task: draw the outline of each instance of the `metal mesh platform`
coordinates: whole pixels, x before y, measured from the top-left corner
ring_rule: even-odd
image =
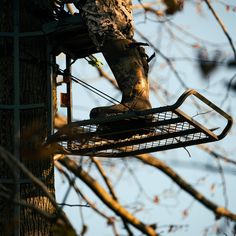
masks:
[[[100,156],[107,157],[122,157],[140,154],[160,151],[203,143],[216,141],[222,139],[228,132],[232,125],[232,118],[218,107],[194,90],[188,90],[182,95],[174,105],[163,107],[142,111],[130,112],[125,114],[107,117],[106,119],[95,119],[73,122],[59,131],[49,138],[49,141],[60,141],[67,151],[72,155]],[[192,95],[206,105],[226,121],[226,124],[221,133],[217,135],[214,132],[217,128],[207,128],[181,110],[179,108],[189,95]]]

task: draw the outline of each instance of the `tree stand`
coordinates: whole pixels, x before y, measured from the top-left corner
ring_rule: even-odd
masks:
[[[101,119],[93,119],[73,122],[65,126],[53,135],[49,137],[47,143],[56,142],[60,142],[65,149],[67,154],[74,155],[99,156],[104,157],[125,157],[140,154],[160,151],[194,145],[221,140],[229,131],[233,122],[232,117],[230,116],[203,96],[194,90],[188,90],[182,94],[175,104],[143,111],[132,111],[122,114],[108,117]],[[223,129],[219,127],[206,127],[201,124],[195,119],[184,112],[180,108],[188,97],[195,98],[209,108],[205,113],[210,115],[213,112],[227,123]],[[220,130],[220,135],[214,132]],[[66,146],[69,141],[70,145]]]

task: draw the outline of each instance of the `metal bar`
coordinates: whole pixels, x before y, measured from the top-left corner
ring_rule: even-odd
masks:
[[[48,104],[47,109],[48,113],[47,122],[48,132],[48,136],[52,135],[53,133],[54,116],[53,105],[53,75],[53,69],[51,65],[55,63],[55,58],[51,55],[50,54],[51,49],[49,44],[47,44],[47,60],[49,59],[51,63],[47,63],[47,88]]]
[[[221,139],[225,137],[231,128],[233,124],[233,118],[225,112],[220,108],[214,104],[202,95],[197,92],[198,91],[193,90],[193,95],[195,96],[210,107],[219,114],[227,120],[227,124],[221,133],[221,134],[218,135],[218,139]]]
[[[66,77],[67,75],[66,84],[66,89],[68,98],[67,111],[67,122],[68,124],[71,123],[72,119],[72,89],[71,71],[71,58],[68,56],[66,56],[66,66],[67,72]]]
[[[211,136],[213,139],[218,140],[218,136],[216,135],[210,130],[206,128],[198,122],[193,119],[185,113],[180,110],[181,109],[176,109],[174,112],[179,116],[181,116],[189,123],[200,131],[204,133],[208,136]]]
[[[123,151],[124,152],[101,152],[96,153],[96,156],[99,157],[124,157],[137,155],[147,153],[162,151],[178,148],[185,148],[188,146],[190,146],[215,141],[208,138],[203,138],[205,139],[200,139],[193,141],[195,142],[191,141],[183,142],[185,143],[180,142],[173,144],[166,145],[153,147],[144,149],[131,151],[127,152]],[[90,156],[94,156],[94,153],[90,153],[89,157]]]
[[[73,122],[72,123],[73,126],[77,126],[94,125],[105,124],[109,122],[122,121],[120,120],[130,119],[134,119],[135,116],[137,118],[135,119],[144,118],[148,115],[154,115],[157,113],[172,112],[173,114],[173,110],[176,108],[172,106],[163,106],[165,107],[160,107],[147,110],[135,111],[130,111],[127,113],[122,114],[118,114],[113,116],[112,115],[107,117],[101,118],[92,119],[79,121]]]
[[[12,104],[14,105],[8,104],[0,104],[0,109],[7,109],[5,110],[16,109],[20,110],[39,108],[44,108],[45,106],[45,104],[44,103],[40,103],[38,104]]]
[[[142,144],[144,143],[157,141],[170,139],[171,138],[175,138],[183,136],[192,134],[199,133],[199,130],[192,128],[193,129],[189,129],[181,131],[170,133],[160,134],[162,133],[156,133],[156,135],[152,135],[148,137],[139,139],[132,140],[128,140],[123,142],[115,142],[106,143],[102,145],[90,145],[90,147],[86,148],[82,148],[79,150],[75,151],[71,150],[71,154],[86,155],[86,153],[93,153],[95,156],[95,152],[104,150],[120,148],[133,145]],[[192,143],[196,142],[194,141],[196,140],[189,140],[191,141],[180,142],[184,147],[185,142]],[[216,140],[211,137],[206,138],[210,141],[214,141]]]
[[[20,105],[20,91],[19,64],[19,30],[20,32],[19,26],[20,18],[19,7],[20,3],[19,0],[13,0],[14,5],[13,6],[14,10],[13,21],[14,26],[13,27],[14,33],[13,31],[14,43],[14,49],[13,53],[14,57],[14,90],[14,106],[15,104],[14,111],[14,156],[19,162],[20,160],[20,111],[18,108]],[[20,205],[15,204],[14,207],[14,217],[15,221],[14,230],[14,236],[20,236]],[[16,195],[15,195],[18,201],[20,198],[20,185],[18,182],[16,185]],[[15,171],[17,183],[20,179],[20,171],[17,167]]]
[[[33,32],[18,32],[18,37],[26,37],[41,36],[46,34],[42,31],[37,31]],[[14,32],[0,32],[0,37],[14,37],[15,33],[14,35]]]
[[[19,184],[24,183],[22,184],[27,183],[32,183],[32,180],[30,179],[24,178],[20,178],[22,179],[18,179],[16,182],[16,179],[0,179],[0,184],[15,184],[15,183]],[[45,182],[45,179],[41,178],[37,178],[39,179],[43,181],[44,180]]]
[[[204,103],[210,107],[217,113],[218,113],[227,120],[227,123],[221,134],[218,135],[218,140],[223,139],[227,134],[231,128],[233,124],[233,118],[225,112],[220,108],[214,104],[205,97],[197,92],[197,91],[193,89],[189,89],[182,94],[174,105],[171,106],[175,108],[175,109],[179,108],[187,98],[188,97],[192,95],[196,97]]]
[[[72,88],[71,71],[71,59],[67,54],[66,56],[66,71],[67,71],[65,76],[67,77],[65,78],[66,84],[67,100],[68,103],[67,104],[67,124],[70,124],[72,120]],[[71,141],[68,141],[67,144],[67,148],[70,148],[71,146]]]
[[[29,179],[17,179],[19,180],[13,179],[1,179],[0,182],[0,184],[16,184],[27,183],[31,183],[33,182]]]
[[[176,117],[178,118],[169,119],[153,122],[146,123],[142,124],[142,128],[141,129],[139,125],[135,126],[130,125],[128,128],[126,125],[125,129],[118,128],[104,131],[99,132],[95,132],[95,131],[89,133],[89,137],[92,138],[96,137],[105,138],[112,135],[116,136],[121,134],[126,135],[130,133],[128,132],[132,132],[137,131],[137,135],[139,131],[144,131],[149,128],[155,128],[166,125],[171,125],[179,123],[183,123],[185,120],[181,117]],[[71,137],[69,137],[65,135],[64,135],[60,138],[57,137],[57,141],[71,141]],[[86,135],[86,133],[81,133],[80,137],[84,135],[85,137]],[[73,122],[73,127],[76,123]],[[91,131],[92,130],[88,128],[88,130],[89,130]],[[119,121],[122,122],[123,122],[123,120]],[[72,128],[72,126],[69,127]],[[74,139],[75,141],[75,136]]]

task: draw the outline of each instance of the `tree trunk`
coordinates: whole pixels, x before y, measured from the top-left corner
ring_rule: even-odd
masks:
[[[31,172],[44,182],[50,192],[54,195],[54,181],[53,162],[50,156],[41,156],[38,154],[41,150],[38,148],[45,138],[49,130],[50,110],[51,96],[48,88],[50,77],[48,72],[50,68],[50,59],[47,49],[47,42],[45,37],[40,32],[42,24],[52,21],[52,2],[49,0],[0,0],[0,89],[0,145],[4,147],[27,166]],[[25,207],[20,207],[14,204],[9,200],[0,199],[0,235],[20,235],[24,236],[33,235],[40,235],[45,236],[50,235],[52,224],[37,213]],[[0,184],[14,192],[14,196],[19,199],[26,201],[27,204],[32,204],[46,212],[53,213],[55,209],[47,197],[22,174],[15,169],[14,177],[11,169],[4,163],[0,159]],[[38,31],[39,35],[31,34]]]

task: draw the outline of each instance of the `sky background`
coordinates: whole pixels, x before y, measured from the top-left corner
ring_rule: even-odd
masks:
[[[196,47],[204,47],[208,50],[210,57],[214,54],[215,50],[220,50],[224,61],[234,57],[225,35],[206,5],[202,3],[198,9],[192,1],[186,1],[185,7],[183,11],[170,18],[170,22],[161,23],[162,19],[150,14],[145,17],[138,10],[134,11],[136,28],[150,40],[166,57],[175,58],[174,65],[187,87],[195,89],[234,117],[236,116],[235,107],[235,93],[231,92],[226,98],[226,84],[235,74],[235,69],[230,69],[220,65],[216,71],[212,73],[208,79],[203,78],[194,59],[197,51]],[[121,203],[132,212],[137,210],[136,216],[144,222],[157,223],[160,228],[158,232],[163,231],[163,235],[186,236],[195,236],[204,235],[208,229],[207,235],[217,235],[214,231],[214,225],[222,225],[223,219],[216,222],[212,213],[182,190],[166,176],[154,168],[146,166],[133,158],[119,159],[107,159],[102,159],[104,166],[112,181]],[[178,149],[155,153],[153,155],[164,161],[186,180],[211,200],[220,205],[225,205],[225,199],[223,194],[222,179],[218,171],[218,162],[197,147],[189,147],[188,152],[183,149]],[[156,91],[151,93],[151,102],[153,107],[172,105],[185,90],[174,74],[169,68],[165,60],[158,53],[150,65],[151,69],[149,74],[150,84],[157,86]],[[79,233],[81,229],[81,214],[83,214],[85,222],[89,227],[86,236],[106,236],[113,235],[105,220],[95,214],[91,208],[65,207],[64,210]],[[73,116],[74,120],[88,119],[90,108],[102,105],[108,105],[108,102],[93,94],[77,84],[73,84]],[[84,58],[73,63],[72,74],[119,100],[120,96],[119,91],[114,89],[104,78],[100,78],[95,68],[91,67]],[[228,10],[222,2],[236,7],[236,0],[228,1],[212,1],[215,10],[222,20],[231,38],[236,42],[236,11],[232,9]],[[228,208],[236,214],[236,196],[235,185],[236,167],[223,162],[228,202]],[[209,147],[235,160],[235,126],[229,135],[221,141],[209,144]],[[56,172],[56,185],[57,201],[61,202],[68,188],[65,179]],[[87,196],[96,203],[99,208],[109,212],[86,186],[78,180],[78,185]],[[68,204],[84,204],[72,190],[67,200]],[[182,226],[174,233],[167,233],[167,226],[171,224]],[[102,61],[104,70],[110,71],[100,53],[95,56]],[[64,68],[64,58],[61,54],[57,60],[61,67]],[[92,166],[89,173],[94,177],[100,178]],[[59,114],[65,114],[65,108],[59,108]],[[152,49],[148,47],[147,51],[149,55],[153,53]],[[83,157],[84,162],[89,163],[89,157]],[[62,85],[57,93],[66,89]],[[158,204],[153,200],[158,196]],[[175,25],[179,26],[183,29],[180,31]],[[228,236],[232,235],[224,229]],[[139,40],[137,33],[134,37]],[[190,32],[190,37],[185,31]],[[132,2],[136,4],[137,0]]]

